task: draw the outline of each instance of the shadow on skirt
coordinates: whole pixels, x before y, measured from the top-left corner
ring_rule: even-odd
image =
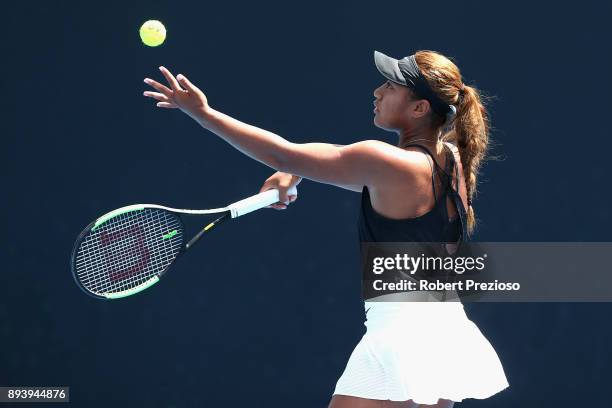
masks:
[[[509,387],[501,362],[496,352],[474,323],[466,316],[462,302],[365,302],[367,330],[349,358],[346,368],[337,383],[334,394],[382,400],[403,401],[410,400],[422,404],[436,404],[440,398],[459,402],[467,398],[485,399]]]

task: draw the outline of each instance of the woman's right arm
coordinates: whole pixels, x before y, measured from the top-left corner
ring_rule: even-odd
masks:
[[[363,190],[364,185],[358,185],[340,184],[331,184],[333,185],[340,188],[352,191],[361,193]],[[340,147],[344,146],[345,145],[334,144],[335,146]]]

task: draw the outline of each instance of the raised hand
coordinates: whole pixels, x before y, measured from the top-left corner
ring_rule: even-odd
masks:
[[[169,70],[160,65],[159,69],[167,80],[169,87],[149,78],[145,78],[144,82],[159,92],[145,91],[143,95],[154,99],[158,101],[156,105],[161,108],[168,108],[172,109],[177,108],[181,110],[197,121],[207,114],[209,107],[207,99],[204,93],[187,79],[184,75],[180,74],[175,78]]]

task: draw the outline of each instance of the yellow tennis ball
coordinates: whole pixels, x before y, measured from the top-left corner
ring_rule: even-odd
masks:
[[[156,20],[148,20],[141,26],[139,31],[140,37],[143,43],[148,46],[153,47],[160,45],[164,42],[166,35],[166,30],[164,26],[160,21]]]

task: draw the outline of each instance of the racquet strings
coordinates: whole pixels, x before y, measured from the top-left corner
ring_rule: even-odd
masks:
[[[176,214],[160,209],[147,208],[120,214],[91,229],[83,238],[79,245],[76,255],[75,264],[76,276],[85,289],[97,295],[112,294],[136,288],[162,273],[174,260],[181,251],[183,239],[183,228],[181,220]]]

